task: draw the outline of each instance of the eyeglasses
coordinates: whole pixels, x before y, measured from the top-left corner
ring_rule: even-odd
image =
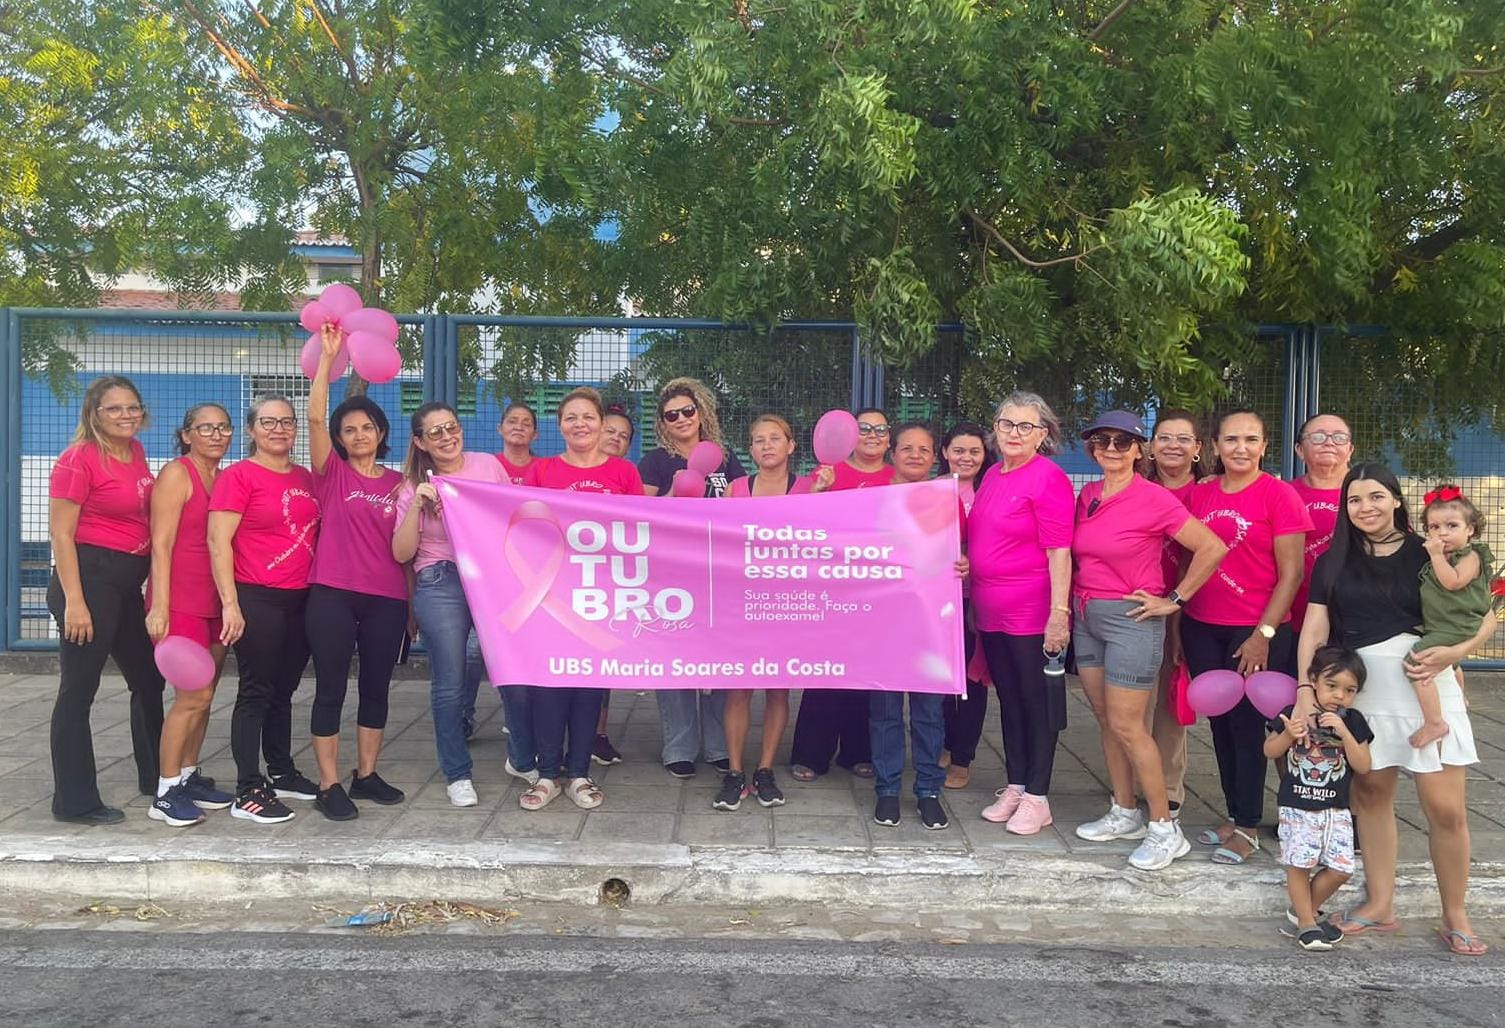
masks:
[[[1096,433],[1088,437],[1087,441],[1089,449],[1108,449],[1118,452],[1127,452],[1138,441],[1135,437],[1125,434]]]
[[[1154,442],[1163,445],[1169,445],[1174,444],[1186,447],[1196,444],[1196,437],[1191,435],[1181,435],[1159,434],[1155,436]]]
[[[295,429],[297,424],[297,418],[292,416],[279,418],[268,416],[256,418],[257,425],[264,431],[271,431],[281,429],[290,431]]]
[[[890,426],[886,424],[874,424],[859,422],[857,427],[860,435],[873,435],[881,437],[890,435]]]
[[[442,437],[450,435],[458,436],[462,434],[462,428],[458,422],[453,421],[432,426],[422,430],[422,435],[430,440],[436,440]]]
[[[193,426],[191,431],[201,438],[210,438],[216,436],[232,436],[234,431],[233,425],[226,423],[206,423]]]
[[[1340,446],[1348,444],[1352,438],[1349,432],[1337,432],[1311,431],[1304,436],[1304,441],[1316,445],[1320,445],[1330,442],[1335,445]]]
[[[126,417],[135,418],[142,416],[146,409],[143,405],[137,404],[130,405],[117,405],[96,407],[97,411],[111,418],[117,419]]]
[[[677,421],[682,417],[688,419],[692,417],[697,413],[696,405],[690,404],[688,405],[674,409],[667,409],[661,412],[661,417],[664,422],[672,424]]]
[[[1044,425],[1028,422],[1017,422],[1004,418],[998,418],[994,423],[999,433],[1005,435],[1018,435],[1023,436],[1045,428]]]

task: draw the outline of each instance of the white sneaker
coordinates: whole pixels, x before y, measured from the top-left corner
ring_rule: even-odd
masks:
[[[1146,823],[1143,813],[1137,808],[1123,808],[1111,802],[1107,813],[1098,819],[1078,826],[1075,835],[1084,840],[1101,842],[1122,839],[1129,840],[1140,839],[1146,836]]]
[[[1176,859],[1189,853],[1191,846],[1181,830],[1178,820],[1148,822],[1146,837],[1129,858],[1130,865],[1138,869],[1151,871],[1165,869]]]
[[[447,792],[452,805],[458,807],[469,807],[478,805],[478,797],[470,779],[463,779],[447,784]]]
[[[508,758],[505,762],[504,767],[506,773],[527,783],[530,787],[539,781],[540,775],[537,769],[530,770],[525,772],[517,770]]]

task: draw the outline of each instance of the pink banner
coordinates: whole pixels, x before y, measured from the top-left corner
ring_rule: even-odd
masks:
[[[675,499],[558,491],[440,477],[441,510],[493,683],[644,689],[676,688],[841,688],[964,694],[961,585],[953,570],[960,546],[958,487],[953,479],[826,494],[744,499]]]

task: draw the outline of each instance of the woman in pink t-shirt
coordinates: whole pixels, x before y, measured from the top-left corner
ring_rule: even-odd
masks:
[[[421,406],[412,415],[403,484],[398,495],[391,546],[394,558],[401,563],[411,562],[414,575],[413,611],[429,657],[431,676],[431,707],[438,764],[446,778],[448,799],[457,808],[479,804],[472,779],[473,764],[467,744],[466,716],[475,706],[476,691],[483,676],[468,647],[474,623],[442,515],[439,494],[431,479],[434,474],[493,482],[509,482],[509,476],[499,461],[489,454],[465,452],[463,428],[453,407],[436,400]],[[506,772],[531,784],[536,778],[536,751],[524,697],[515,696],[516,706],[509,705],[508,692],[524,693],[520,687],[507,686],[502,695],[510,733]],[[534,461],[527,470],[530,474],[540,462]]]
[[[54,564],[47,591],[48,608],[59,628],[60,685],[51,720],[51,751],[55,788],[51,810],[57,820],[88,825],[114,824],[125,818],[121,809],[104,805],[98,787],[89,716],[106,660],[113,656],[125,677],[130,693],[132,742],[141,793],[154,795],[158,776],[158,751],[163,715],[163,680],[154,663],[151,641],[146,632],[142,586],[150,566],[149,505],[154,480],[136,435],[146,425],[147,411],[133,382],[121,376],[107,376],[94,380],[86,390],[73,442],[60,455],[51,473],[49,485],[49,528]]]
[[[327,324],[322,333],[322,350],[308,399],[310,458],[322,514],[319,545],[313,561],[305,620],[317,682],[310,723],[319,777],[316,807],[329,820],[351,820],[360,814],[352,799],[366,799],[385,806],[402,802],[404,795],[375,771],[387,723],[389,683],[407,631],[409,615],[407,574],[390,551],[402,474],[379,463],[388,453],[389,422],[382,408],[363,394],[349,397],[327,415],[330,371],[342,344],[340,331]],[[348,794],[340,783],[338,738],[353,652],[359,652],[356,764]]]
[[[1291,608],[1292,633],[1299,638],[1307,605],[1311,577],[1317,558],[1327,550],[1333,538],[1341,508],[1341,485],[1349,470],[1354,447],[1351,429],[1341,417],[1329,414],[1319,414],[1307,419],[1298,432],[1295,453],[1306,465],[1305,473],[1290,482],[1312,519],[1313,528],[1307,535],[1303,552],[1304,563],[1302,580]],[[1300,678],[1294,665],[1284,670]]]
[[[940,763],[946,770],[945,789],[963,789],[970,783],[970,765],[975,757],[985,722],[988,699],[988,685],[969,678],[965,697],[943,696],[945,739]],[[954,476],[957,480],[962,502],[963,530],[974,503],[977,481],[994,464],[994,458],[987,446],[987,434],[981,426],[965,420],[950,428],[942,438],[940,474]],[[977,643],[970,596],[970,578],[963,579],[965,658],[970,669]]]
[[[294,817],[282,799],[315,800],[318,787],[295,767],[291,749],[291,701],[311,656],[304,622],[310,571],[319,530],[320,508],[312,475],[292,459],[298,421],[289,399],[279,394],[263,394],[254,400],[245,419],[250,438],[249,456],[220,473],[209,501],[208,536],[213,574],[222,607],[221,643],[235,648],[239,673],[239,687],[231,723],[231,748],[237,767],[237,793],[231,816],[259,823],[281,823]],[[261,758],[265,753],[267,777],[262,776]]]
[[[593,687],[539,686],[530,689],[540,777],[519,799],[524,810],[540,810],[563,791],[580,809],[593,809],[603,803],[603,793],[589,776],[595,731],[605,690]],[[605,409],[600,394],[591,387],[578,387],[565,396],[557,412],[566,448],[559,456],[536,461],[530,466],[528,484],[546,488],[624,495],[644,495],[643,482],[633,464],[602,452],[600,444]]]
[[[1063,656],[1068,643],[1073,493],[1068,477],[1047,455],[1056,451],[1061,439],[1059,422],[1048,404],[1036,394],[1016,391],[995,411],[994,428],[1001,462],[980,478],[966,530],[974,619],[998,696],[1003,729],[1007,784],[981,816],[1019,835],[1036,834],[1053,820],[1047,799],[1057,738],[1066,723],[1065,674],[1046,675],[1046,653]]]
[[[228,807],[235,797],[210,786],[197,769],[211,704],[227,650],[221,642],[220,601],[213,579],[207,537],[209,500],[223,458],[233,438],[233,420],[225,408],[216,403],[202,403],[188,409],[176,434],[182,456],[163,467],[153,490],[151,504],[152,572],[148,587],[147,631],[155,643],[169,635],[182,636],[208,649],[214,659],[215,677],[207,688],[177,689],[164,723],[160,749],[160,776],[150,817],[177,828],[203,821],[200,809],[219,810]]]
[[[1091,841],[1144,839],[1129,858],[1130,865],[1142,870],[1162,870],[1191,849],[1170,811],[1159,754],[1145,723],[1161,668],[1165,631],[1163,619],[1173,615],[1207,580],[1228,548],[1169,491],[1140,477],[1149,433],[1138,416],[1126,411],[1109,411],[1097,417],[1083,433],[1087,449],[1103,470],[1102,480],[1086,485],[1077,499],[1072,547],[1075,566],[1073,593],[1075,654],[1079,677],[1099,725],[1113,794],[1108,813],[1075,829],[1078,837]],[[1167,596],[1162,563],[1164,542],[1172,538],[1192,553],[1190,564]],[[1136,777],[1149,807],[1148,824],[1135,801]]]
[[[1289,626],[1289,607],[1302,578],[1301,552],[1312,521],[1292,487],[1260,469],[1268,443],[1263,420],[1255,411],[1237,410],[1220,417],[1213,437],[1218,459],[1213,478],[1194,487],[1189,507],[1230,549],[1207,584],[1186,604],[1181,625],[1181,645],[1192,677],[1217,668],[1233,669],[1246,676],[1259,670],[1288,667],[1295,641]],[[1245,697],[1230,712],[1209,718],[1227,810],[1226,822],[1197,836],[1200,843],[1216,847],[1211,858],[1217,863],[1242,864],[1258,847],[1258,827],[1262,819],[1268,759],[1264,756],[1265,718]]]

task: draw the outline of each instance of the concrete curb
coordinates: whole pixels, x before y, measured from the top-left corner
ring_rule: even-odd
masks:
[[[179,903],[232,901],[238,898],[371,902],[442,898],[492,904],[518,900],[596,904],[607,878],[626,882],[637,905],[826,903],[862,908],[908,904],[924,910],[1014,907],[1102,912],[1108,914],[1259,916],[1278,914],[1285,907],[1284,872],[1274,865],[1226,869],[1189,856],[1160,874],[1133,871],[1118,858],[1052,857],[1018,851],[988,855],[925,853],[907,849],[865,851],[814,848],[766,849],[659,844],[501,843],[381,843],[177,841],[166,854],[161,846],[123,843],[104,848],[77,840],[37,835],[0,841],[0,895],[18,898],[66,897]],[[1435,914],[1439,905],[1429,864],[1403,864],[1397,882],[1397,913],[1411,917]],[[1470,910],[1482,916],[1505,916],[1505,864],[1474,864],[1469,898]]]

